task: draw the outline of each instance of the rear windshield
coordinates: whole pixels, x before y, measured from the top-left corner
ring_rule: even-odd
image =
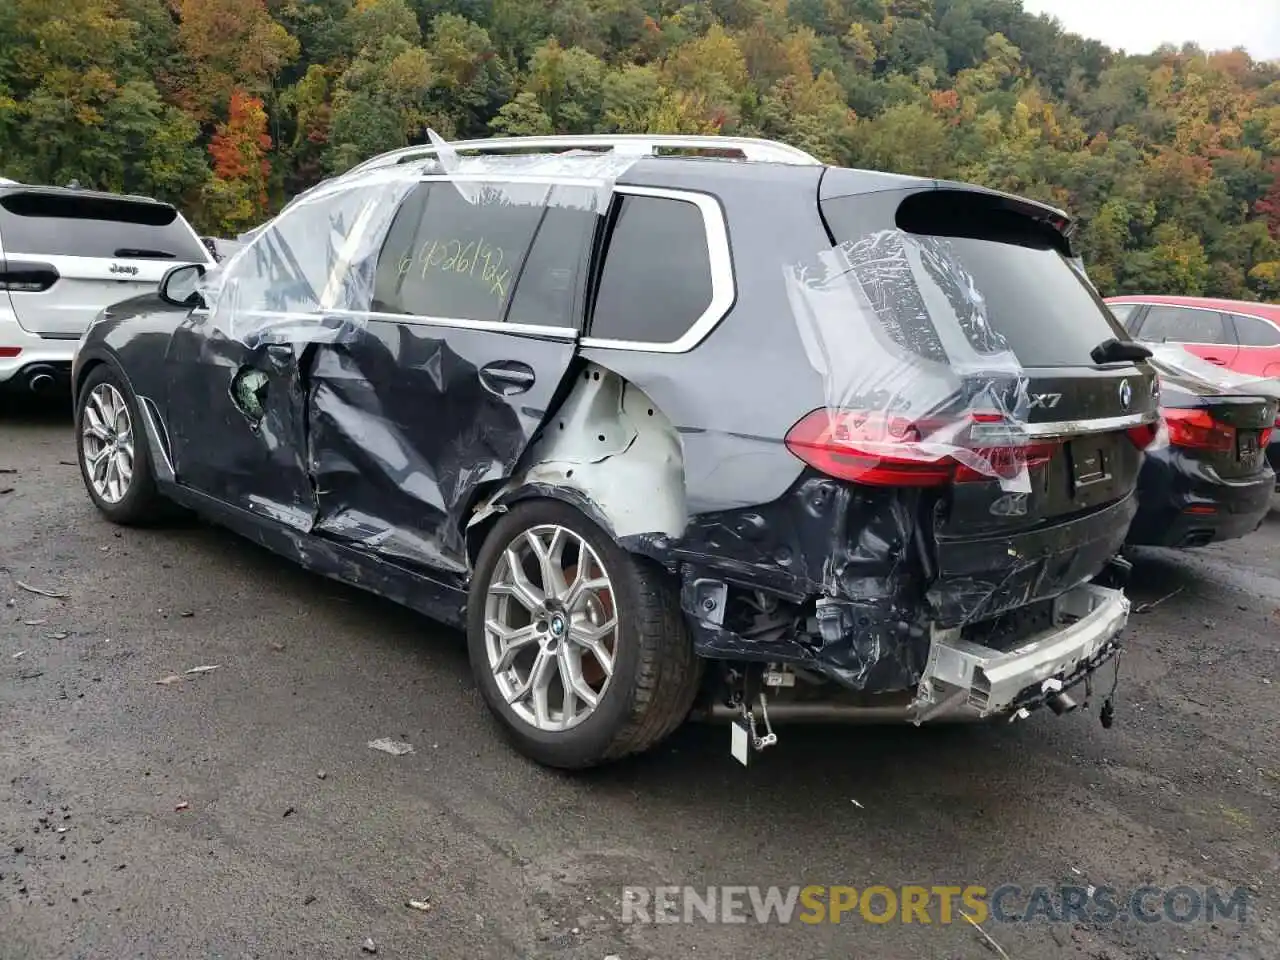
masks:
[[[823,200],[823,213],[850,271],[869,298],[887,333],[902,346],[930,359],[946,363],[949,355],[944,345],[951,330],[939,330],[939,324],[959,325],[974,348],[983,353],[1010,350],[1022,367],[1093,366],[1092,349],[1109,338],[1129,339],[1082,273],[1072,263],[1070,249],[1055,229],[980,199],[957,206],[945,191],[930,191],[905,198],[862,195]]]
[[[171,205],[155,203],[144,203],[123,198],[18,192],[0,197],[0,240],[9,256],[72,256],[111,259],[207,261],[207,253],[191,229]]]

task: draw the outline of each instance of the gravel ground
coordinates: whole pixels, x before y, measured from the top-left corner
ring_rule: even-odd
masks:
[[[967,922],[800,924],[622,924],[618,902],[624,885],[690,884],[959,885],[1248,886],[1252,897],[1245,921],[983,924],[1009,960],[1280,957],[1280,736],[1280,510],[1252,538],[1191,553],[1148,551],[1137,557],[1134,603],[1160,602],[1132,620],[1114,728],[1102,729],[1095,710],[1012,725],[957,729],[791,728],[747,771],[730,760],[725,729],[689,726],[654,755],[580,778],[558,775],[527,764],[500,742],[471,682],[461,637],[386,603],[305,573],[228,534],[195,524],[152,533],[114,529],[93,511],[77,475],[68,416],[9,403],[0,419],[0,705],[0,958],[359,958],[369,937],[381,957],[804,960],[808,958],[990,958],[1002,955]],[[413,743],[416,752],[394,758],[366,746],[380,736]],[[58,600],[23,590],[16,581],[67,595]]]

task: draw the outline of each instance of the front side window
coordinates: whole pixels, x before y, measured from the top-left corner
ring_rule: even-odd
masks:
[[[700,208],[693,202],[662,197],[622,195],[611,235],[596,297],[591,328],[592,338],[660,344],[672,343],[686,333],[711,305],[713,296],[712,272],[705,225]]]
[[[547,207],[521,195],[517,203],[498,186],[469,185],[465,195],[455,183],[440,181],[419,184],[400,207],[388,233],[377,263],[372,309],[377,312],[462,320],[501,322],[521,273],[521,266]]]

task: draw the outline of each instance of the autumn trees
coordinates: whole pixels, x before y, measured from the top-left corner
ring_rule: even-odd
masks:
[[[1256,63],[1242,52],[1207,53],[1193,47],[1125,57],[1022,11],[1019,0],[196,0],[6,0],[0,4],[0,175],[35,182],[68,182],[156,195],[177,202],[202,229],[233,234],[259,222],[292,194],[375,153],[423,140],[429,127],[446,136],[648,131],[756,135],[786,140],[832,162],[969,180],[1050,200],[1080,218],[1079,242],[1094,279],[1105,292],[1151,291],[1280,298],[1280,66]]]

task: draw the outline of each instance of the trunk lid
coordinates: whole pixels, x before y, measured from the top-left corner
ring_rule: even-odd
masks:
[[[1176,447],[1184,457],[1209,465],[1223,479],[1244,479],[1254,476],[1267,465],[1267,448],[1275,432],[1280,398],[1280,386],[1262,379],[1233,385],[1223,381],[1213,382],[1195,375],[1190,370],[1158,366],[1161,372],[1163,425],[1159,442],[1166,442]]]

